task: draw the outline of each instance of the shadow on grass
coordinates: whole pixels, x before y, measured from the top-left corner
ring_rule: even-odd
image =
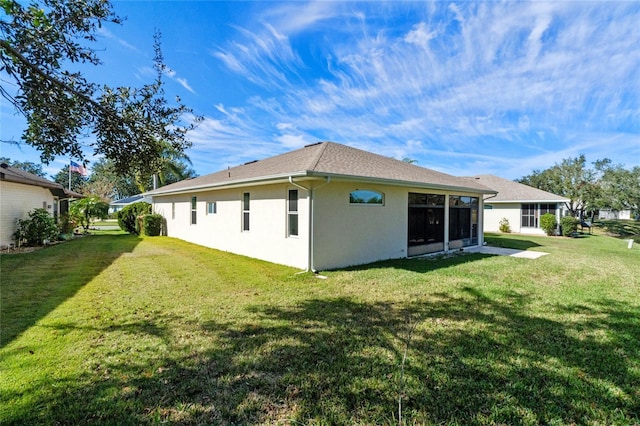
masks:
[[[0,265],[2,276],[0,316],[2,320],[2,332],[0,338],[0,348],[5,346],[70,297],[107,267],[122,254],[133,250],[140,240],[135,236],[124,234],[106,235],[88,236],[29,253],[0,256]]]
[[[486,243],[491,246],[496,247],[508,248],[512,249],[525,250],[535,247],[540,247],[541,245],[533,241],[522,239],[509,238],[505,235],[491,235],[485,234],[484,238]]]
[[[640,221],[628,220],[600,220],[594,223],[594,226],[602,228],[609,234],[618,238],[627,239],[634,239],[635,243],[640,243]]]
[[[204,322],[188,324],[188,333],[203,335],[213,344],[185,348],[181,356],[160,356],[150,349],[147,362],[115,361],[118,347],[100,355],[102,366],[38,394],[31,407],[6,420],[10,423],[67,423],[107,422],[119,425],[162,422],[185,424],[252,424],[263,423],[382,424],[397,423],[398,391],[403,390],[403,417],[407,423],[510,424],[634,424],[640,420],[640,381],[638,363],[640,356],[640,314],[635,307],[616,301],[603,301],[586,306],[556,305],[557,315],[576,315],[566,322],[529,315],[530,296],[508,291],[494,298],[467,287],[459,298],[444,294],[410,303],[364,303],[345,298],[307,300],[292,307],[251,306],[245,323]],[[170,324],[177,318],[160,316],[123,325],[125,332],[161,337],[163,345],[176,347],[181,344]],[[412,324],[419,322],[411,337],[402,390],[399,384],[399,367]]]

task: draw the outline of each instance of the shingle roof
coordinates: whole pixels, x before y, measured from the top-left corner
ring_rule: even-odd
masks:
[[[142,201],[146,201],[145,199],[146,197],[142,194],[138,194],[132,196],[117,200],[111,202],[110,205],[127,205],[135,202]]]
[[[570,202],[567,198],[523,184],[496,176],[492,175],[478,175],[467,179],[476,181],[487,187],[497,190],[498,194],[486,202],[488,203],[513,202]]]
[[[401,161],[333,142],[321,142],[309,145],[303,148],[207,175],[175,183],[150,192],[150,195],[179,192],[253,182],[282,179],[289,177],[311,176],[320,177],[329,176],[338,178],[377,181],[382,183],[412,185],[434,188],[449,189],[457,189],[485,193],[495,192],[479,183],[462,177],[457,177]]]
[[[66,189],[61,185],[21,169],[15,168],[5,163],[0,163],[0,180],[4,181],[17,183],[27,185],[36,186],[48,189],[52,192],[53,195],[60,197],[68,197],[81,198],[83,195]]]

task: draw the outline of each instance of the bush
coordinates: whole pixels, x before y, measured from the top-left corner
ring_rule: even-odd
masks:
[[[549,236],[554,235],[557,225],[557,223],[555,215],[550,213],[545,213],[540,218],[540,226]]]
[[[118,212],[117,216],[119,225],[121,229],[132,234],[140,235],[140,227],[137,219],[139,216],[151,213],[151,204],[144,202],[136,202],[125,207]]]
[[[56,240],[59,234],[59,230],[55,220],[45,209],[37,208],[28,213],[28,219],[24,219],[18,220],[18,228],[14,234],[15,240],[18,245],[24,244],[30,246],[42,245],[52,240]]]
[[[502,218],[499,222],[499,228],[500,232],[506,233],[510,233],[511,231],[510,225],[508,219],[506,218]]]
[[[59,230],[61,234],[71,234],[74,230],[77,224],[72,217],[68,214],[64,214],[59,217],[58,224]]]
[[[562,234],[565,236],[571,236],[576,233],[579,222],[577,218],[570,216],[566,216],[561,219]]]
[[[159,236],[162,228],[163,216],[158,214],[149,214],[143,216],[143,225],[142,229],[144,234],[150,236]]]

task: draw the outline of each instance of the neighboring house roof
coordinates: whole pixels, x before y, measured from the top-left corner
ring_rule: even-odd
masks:
[[[178,182],[147,193],[151,195],[157,195],[193,191],[202,189],[280,180],[285,180],[289,177],[331,177],[390,184],[400,184],[438,189],[455,189],[490,194],[496,192],[475,181],[446,174],[398,160],[332,142],[320,142],[289,152],[196,178]]]
[[[510,180],[491,175],[481,175],[467,178],[497,191],[497,195],[486,200],[487,203],[528,202],[569,202],[570,200],[564,197],[526,185]]]
[[[49,189],[54,196],[65,198],[83,198],[83,195],[66,189],[61,185],[36,175],[20,169],[12,167],[5,163],[0,163],[0,180],[4,181],[17,183],[27,185],[42,187],[42,188]]]
[[[136,195],[117,200],[114,201],[110,203],[110,205],[115,206],[125,206],[136,202],[143,201],[149,201],[149,199],[142,194],[138,194]]]

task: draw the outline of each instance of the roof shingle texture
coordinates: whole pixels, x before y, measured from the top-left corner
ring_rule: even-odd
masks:
[[[496,176],[492,175],[481,175],[468,178],[469,180],[473,180],[480,183],[485,186],[498,191],[497,195],[487,200],[487,203],[516,201],[519,202],[527,201],[534,202],[569,202],[567,198],[523,184]]]
[[[492,190],[475,181],[446,174],[387,157],[333,142],[320,142],[303,148],[207,175],[166,186],[152,192],[156,194],[225,184],[274,176],[299,175],[339,175],[345,177],[386,180],[401,183],[414,183],[427,186],[468,189],[491,194]]]

